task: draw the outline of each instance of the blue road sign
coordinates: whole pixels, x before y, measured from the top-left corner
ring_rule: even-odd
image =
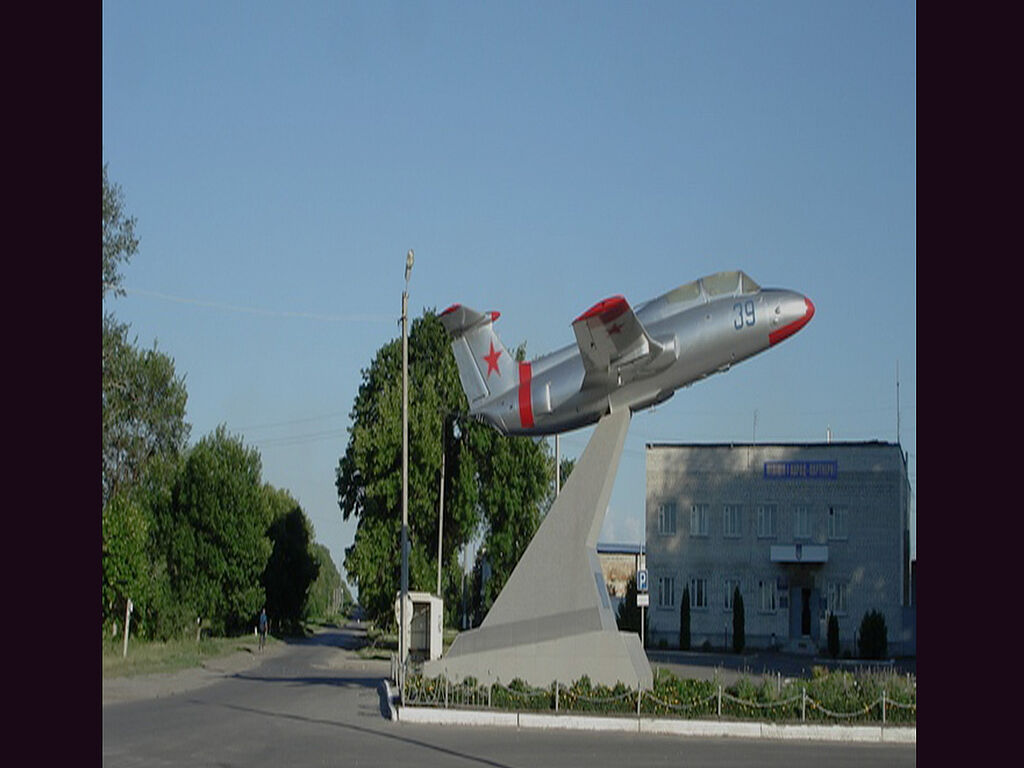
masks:
[[[636,580],[638,592],[644,592],[648,591],[648,575],[646,569],[639,569],[637,572],[637,580]]]

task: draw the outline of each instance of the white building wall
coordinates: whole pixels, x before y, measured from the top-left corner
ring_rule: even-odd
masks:
[[[649,445],[647,451],[647,544],[651,599],[649,647],[678,647],[681,597],[692,577],[707,579],[707,606],[691,608],[691,647],[699,647],[706,641],[716,648],[731,642],[732,614],[725,601],[726,579],[739,578],[744,604],[747,647],[767,647],[774,640],[782,647],[802,640],[799,604],[803,588],[811,589],[810,641],[820,649],[827,648],[825,604],[830,582],[845,584],[846,609],[837,613],[842,649],[856,653],[855,634],[866,611],[879,609],[885,615],[890,654],[901,653],[905,577],[909,579],[905,541],[908,522],[906,467],[898,445],[882,443],[834,443],[805,445]],[[771,546],[799,544],[828,547],[827,562],[818,564],[771,562]],[[813,466],[823,477],[765,478],[765,462],[834,462]],[[758,536],[757,505],[775,506],[775,536]],[[846,509],[846,536],[829,537],[829,509]],[[691,530],[691,507],[696,504],[707,504],[707,535]],[[659,533],[659,507],[675,503],[675,533]],[[738,536],[726,536],[725,504],[740,506]],[[775,610],[762,610],[759,583],[775,582]],[[674,578],[673,605],[659,607],[659,579]],[[797,536],[796,509],[801,506],[808,508],[809,536]]]

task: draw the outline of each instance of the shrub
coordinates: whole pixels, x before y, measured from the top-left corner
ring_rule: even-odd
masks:
[[[733,651],[738,654],[742,652],[745,646],[745,621],[743,600],[737,585],[734,591],[733,598]]]
[[[682,594],[681,603],[680,626],[680,650],[689,650],[691,646],[690,627],[690,599],[688,587],[685,587]]]
[[[887,633],[884,615],[878,611],[873,610],[864,614],[860,627],[858,642],[859,657],[867,659],[883,659],[887,654]]]
[[[640,703],[641,714],[693,718],[715,718],[719,699],[723,718],[798,722],[805,717],[807,721],[853,723],[880,722],[883,717],[879,699],[884,691],[888,702],[885,719],[890,723],[916,723],[917,681],[910,676],[891,673],[834,671],[816,665],[808,678],[776,682],[772,679],[755,680],[744,676],[731,686],[723,686],[719,695],[719,681],[682,679],[662,669],[655,670],[653,690],[643,692]],[[442,678],[429,679],[413,674],[407,680],[411,700],[418,705],[443,706],[446,691],[450,706],[490,707],[515,711],[549,711],[555,708],[554,684],[545,689],[532,687],[521,680],[514,680],[507,687],[498,682],[485,687],[470,679],[460,685],[446,684]],[[612,687],[593,683],[586,675],[570,685],[560,684],[559,710],[631,715],[637,711],[637,692],[620,682]]]
[[[828,619],[827,636],[828,649],[829,653],[832,658],[837,658],[839,654],[839,631],[838,620],[835,614],[831,614]]]

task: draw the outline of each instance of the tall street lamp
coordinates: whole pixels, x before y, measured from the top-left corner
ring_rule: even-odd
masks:
[[[407,330],[408,284],[414,260],[414,251],[410,249],[406,256],[405,279],[406,287],[402,297],[403,399],[402,425],[403,443],[402,488],[401,568],[400,620],[399,637],[399,657],[401,668],[400,690],[404,698],[405,665],[408,653],[408,638],[406,634],[406,603],[408,598],[409,580],[408,547],[408,335]]]

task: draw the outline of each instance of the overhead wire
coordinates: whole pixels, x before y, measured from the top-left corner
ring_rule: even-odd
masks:
[[[267,316],[309,319],[331,322],[355,322],[378,323],[391,322],[394,318],[389,314],[347,314],[343,315],[275,310],[237,305],[216,301],[202,300],[170,295],[159,292],[121,286],[122,290],[129,295],[144,296],[179,303],[237,312]]]

